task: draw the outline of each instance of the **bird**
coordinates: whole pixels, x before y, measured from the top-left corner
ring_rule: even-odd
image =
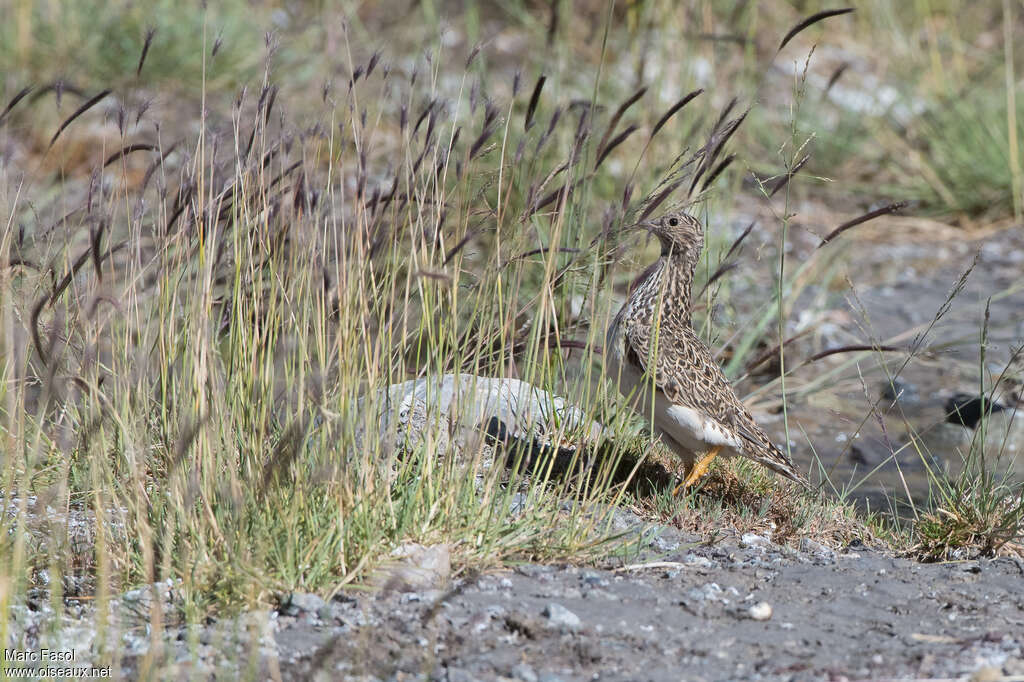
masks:
[[[607,329],[605,344],[605,371],[634,410],[652,425],[654,434],[683,461],[687,474],[675,493],[698,482],[717,455],[746,457],[809,489],[810,485],[788,456],[777,448],[738,397],[712,353],[692,327],[691,298],[694,275],[704,244],[704,228],[698,219],[683,211],[670,211],[657,219],[640,221],[629,227],[644,230],[657,237],[661,247],[660,256],[626,300]]]

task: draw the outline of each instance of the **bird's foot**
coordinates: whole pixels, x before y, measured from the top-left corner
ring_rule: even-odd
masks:
[[[718,454],[722,446],[715,446],[710,450],[690,468],[683,482],[674,489],[673,494],[678,495],[680,491],[691,486],[697,482],[700,478],[706,474],[711,463]]]

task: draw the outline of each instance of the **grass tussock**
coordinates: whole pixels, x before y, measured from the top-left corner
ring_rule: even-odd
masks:
[[[778,543],[798,547],[804,538],[833,547],[843,547],[854,541],[879,544],[868,523],[849,505],[783,485],[746,462],[733,460],[715,468],[696,490],[687,493],[671,512],[671,522],[683,529],[700,534],[708,541],[713,541],[724,532],[760,534]]]
[[[994,396],[1004,392],[1012,399],[1014,385],[1018,385],[1013,369],[1024,354],[1024,344],[1012,349],[1007,369],[994,378],[991,387],[982,382],[973,438],[964,456],[962,469],[955,476],[944,476],[936,472],[930,473],[933,501],[915,520],[911,529],[912,546],[908,552],[928,562],[979,556],[1014,555],[1020,558],[1024,545],[1024,484],[1013,472],[1013,457],[1007,457],[1009,427],[999,429],[995,426],[1002,418],[1011,425],[1018,418],[1017,407],[994,406]],[[980,364],[984,366],[989,342],[990,300],[986,306],[980,342]],[[955,419],[962,422],[963,416],[954,402]]]
[[[1024,550],[1021,541],[1024,524],[1024,503],[1021,498],[1020,486],[1007,483],[998,484],[978,476],[963,476],[947,489],[933,511],[926,511],[914,525],[915,543],[908,552],[926,561],[940,561],[1002,555],[1022,556]]]

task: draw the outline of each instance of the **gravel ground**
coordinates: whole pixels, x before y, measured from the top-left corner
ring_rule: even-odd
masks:
[[[672,528],[646,529],[641,553],[599,568],[527,564],[448,580],[448,551],[441,546],[408,552],[383,573],[382,589],[343,592],[328,602],[313,594],[294,594],[276,611],[255,611],[190,627],[168,625],[160,637],[150,633],[150,588],[135,589],[114,600],[121,658],[113,674],[129,679],[422,680],[522,680],[814,680],[938,678],[1024,679],[1024,561],[1012,558],[921,565],[862,545],[832,548],[805,539],[798,550],[776,544],[763,535],[721,535],[712,545]],[[54,642],[77,652],[80,665],[98,648],[94,614],[79,612],[55,628],[44,601],[13,607],[7,646],[32,651]],[[175,587],[161,584],[156,591],[166,606],[175,602]],[[640,519],[622,511],[618,519],[625,528],[640,531]],[[162,641],[162,651],[153,650],[151,641]]]
[[[277,618],[280,675],[283,679],[580,680],[706,680],[751,679],[790,680],[917,678],[1024,676],[1024,563],[1013,559],[922,565],[859,547],[835,551],[807,541],[798,552],[750,535],[712,545],[690,545],[687,538],[661,536],[660,543],[680,544],[663,556],[616,569],[529,565],[464,580],[440,598],[415,592],[396,592],[331,603],[322,614],[303,612]]]

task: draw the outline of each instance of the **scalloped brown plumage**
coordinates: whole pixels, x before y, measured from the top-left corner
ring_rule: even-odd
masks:
[[[636,287],[615,318],[607,333],[605,354],[609,374],[622,394],[631,400],[631,407],[649,422],[665,444],[682,458],[688,472],[683,486],[691,485],[701,477],[716,454],[741,455],[809,488],[808,482],[797,470],[787,455],[774,446],[736,394],[706,345],[691,327],[691,281],[704,244],[704,229],[697,218],[683,212],[670,212],[658,219],[639,223],[633,227],[650,231],[661,241],[661,256],[648,276]],[[697,461],[698,453],[706,453]]]

